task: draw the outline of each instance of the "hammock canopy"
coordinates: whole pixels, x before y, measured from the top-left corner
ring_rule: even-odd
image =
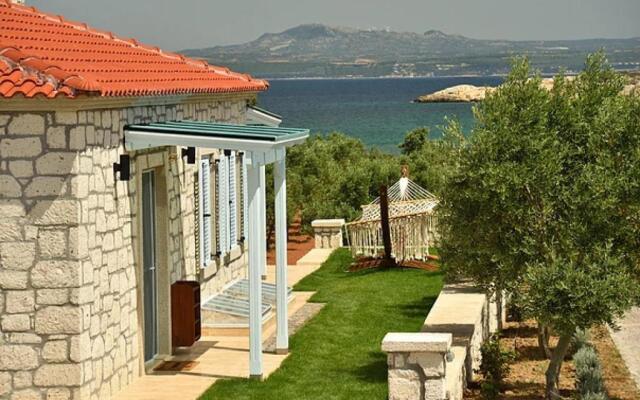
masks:
[[[436,229],[436,219],[434,212],[439,202],[437,197],[403,175],[401,179],[388,189],[389,221],[392,246],[392,255],[398,262],[413,260],[425,260],[429,253],[429,246],[433,245],[437,238]],[[370,203],[362,206],[363,214],[358,220],[346,224],[347,235],[352,252],[354,256],[360,256],[381,257],[384,249],[381,219],[380,196]]]

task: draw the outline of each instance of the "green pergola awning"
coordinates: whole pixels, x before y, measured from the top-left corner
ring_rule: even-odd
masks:
[[[190,147],[218,148],[222,149],[248,151],[265,151],[288,147],[303,142],[309,135],[309,130],[305,129],[219,123],[198,121],[172,121],[168,122],[141,124],[132,124],[124,127],[125,137],[125,144],[128,150],[135,150],[152,147],[172,145]]]

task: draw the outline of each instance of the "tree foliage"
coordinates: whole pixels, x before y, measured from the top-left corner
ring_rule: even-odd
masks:
[[[640,292],[638,273],[640,206],[640,101],[635,96],[619,96],[624,80],[608,66],[603,54],[595,54],[587,59],[584,71],[573,80],[557,75],[552,91],[540,88],[540,76],[532,75],[526,59],[515,59],[512,71],[504,84],[474,110],[477,124],[469,144],[461,149],[460,163],[443,189],[440,225],[442,232],[442,258],[450,273],[470,277],[488,290],[507,289],[517,292],[528,315],[549,326],[561,335],[547,372],[548,397],[556,392],[559,367],[575,328],[586,328],[599,323],[611,324],[638,300]]]
[[[456,169],[460,152],[466,141],[461,126],[457,120],[447,120],[445,125],[442,129],[442,136],[438,137],[430,133],[427,128],[419,128],[407,133],[404,142],[399,146],[403,155],[402,162],[410,166],[410,178],[418,184],[438,196],[444,188],[444,184]]]
[[[427,128],[421,128],[408,132],[403,143],[399,146],[403,154],[397,155],[384,153],[377,149],[369,149],[359,140],[340,133],[333,133],[326,136],[317,135],[311,137],[303,144],[289,149],[287,156],[287,182],[288,212],[290,222],[296,212],[300,212],[303,224],[307,226],[312,220],[320,218],[344,218],[349,221],[358,218],[361,214],[361,206],[370,202],[379,195],[380,184],[390,185],[399,179],[402,164],[408,164],[412,180],[436,194],[444,187],[444,182],[455,168],[456,160],[465,139],[460,126],[456,121],[450,121],[443,129],[443,136],[439,138],[431,136]],[[273,226],[273,188],[268,184],[267,189],[268,225]],[[271,168],[267,168],[267,183],[272,181]]]
[[[303,224],[308,225],[312,220],[320,218],[344,218],[350,221],[360,216],[361,205],[368,203],[378,196],[380,185],[392,183],[400,177],[400,165],[396,156],[383,153],[376,149],[367,149],[360,140],[338,133],[333,133],[326,136],[312,136],[302,145],[290,148],[287,157],[287,174],[288,206],[292,215],[294,209],[301,213]]]

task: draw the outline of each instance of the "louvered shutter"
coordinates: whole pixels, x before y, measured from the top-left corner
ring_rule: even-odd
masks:
[[[229,248],[231,249],[237,246],[238,239],[237,236],[237,201],[236,166],[236,152],[232,150],[228,158],[229,198]]]
[[[200,160],[200,178],[199,182],[200,200],[200,250],[201,266],[206,267],[210,264],[211,256],[211,237],[212,233],[211,226],[211,195],[210,172],[210,162],[208,158],[205,158]]]
[[[215,221],[214,229],[212,234],[215,236],[215,255],[219,257],[222,251],[220,244],[220,230],[218,226],[220,222],[220,217],[219,198],[220,194],[219,192],[220,182],[219,184],[220,177],[218,172],[219,170],[218,166],[219,160],[216,160],[215,165],[215,171],[212,188],[215,188],[215,197],[212,201],[213,210],[215,217],[214,221]]]
[[[245,240],[248,236],[247,234],[248,230],[248,197],[246,179],[247,174],[246,157],[243,152],[241,162],[241,177],[242,203],[242,235]]]
[[[228,166],[228,161],[227,157],[222,155],[218,163],[218,189],[217,187],[219,218],[218,222],[219,240],[219,248],[222,257],[227,253],[229,248],[228,239],[228,218],[229,202],[228,198],[229,190],[228,172],[227,174]]]

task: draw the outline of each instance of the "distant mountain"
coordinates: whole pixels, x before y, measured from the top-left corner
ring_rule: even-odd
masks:
[[[279,33],[265,33],[256,40],[243,44],[184,50],[185,55],[205,59],[214,64],[221,64],[260,76],[270,77],[393,76],[428,75],[496,74],[508,72],[509,60],[512,56],[522,54],[529,56],[535,66],[548,73],[556,72],[560,68],[575,70],[581,67],[587,54],[602,49],[606,51],[613,65],[621,69],[638,69],[640,65],[640,38],[537,41],[482,40],[430,30],[423,33],[401,32],[334,27],[318,24],[308,24],[295,27]]]

